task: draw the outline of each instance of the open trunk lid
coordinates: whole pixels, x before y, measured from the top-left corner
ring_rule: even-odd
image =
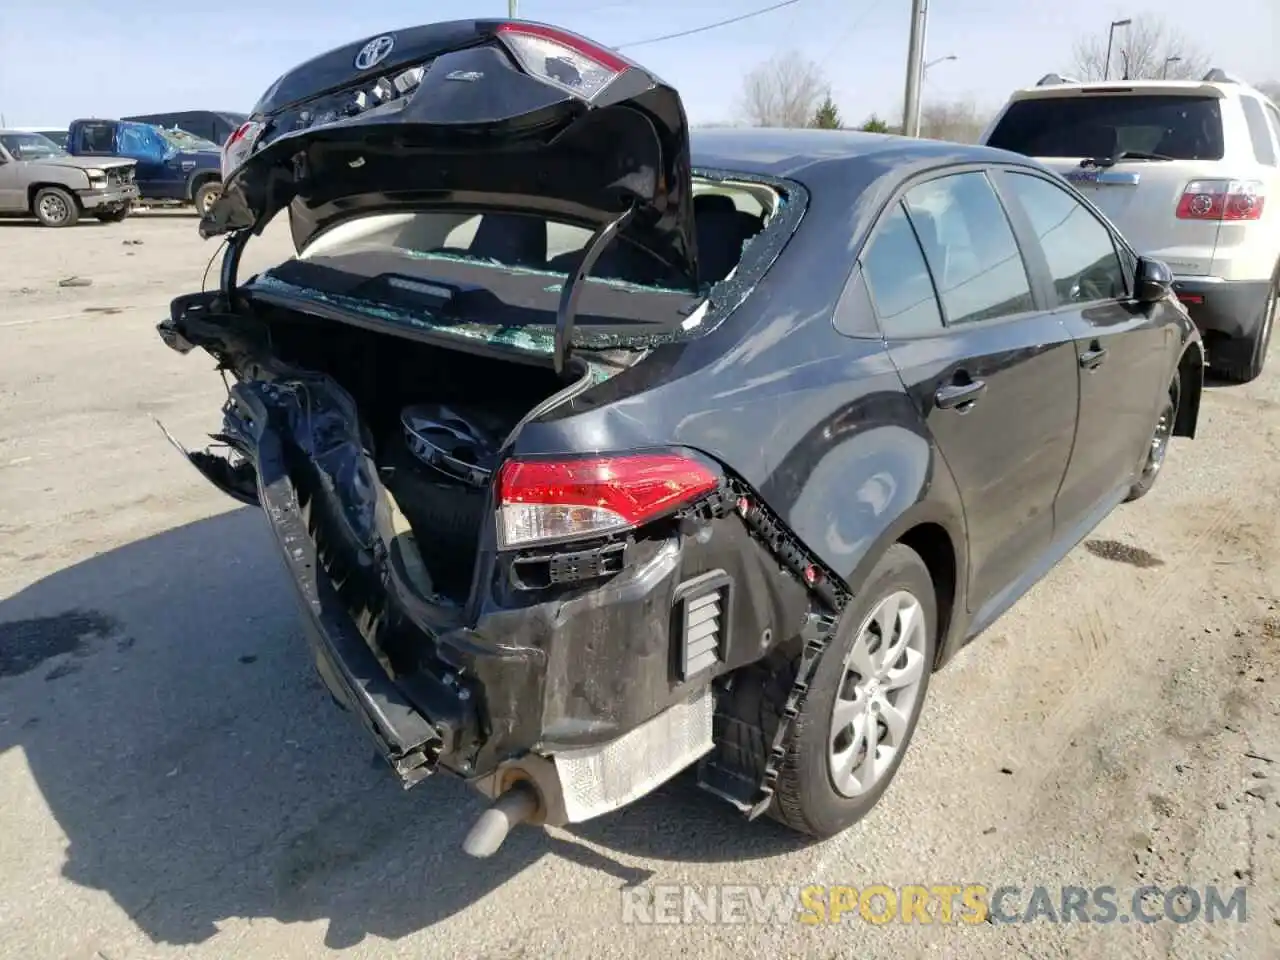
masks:
[[[300,252],[316,235],[344,219],[373,212],[416,209],[495,210],[551,216],[601,231],[616,222],[621,235],[698,284],[688,126],[683,105],[675,90],[633,62],[586,39],[556,28],[522,21],[473,20],[419,26],[337,48],[286,73],[275,82],[223,148],[224,192],[200,223],[204,237],[247,229],[259,232],[278,211],[289,206],[294,243]]]

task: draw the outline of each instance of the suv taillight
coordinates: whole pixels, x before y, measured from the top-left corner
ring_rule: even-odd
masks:
[[[572,540],[615,533],[654,520],[715,489],[721,480],[712,469],[693,459],[672,452],[559,460],[511,460],[502,465],[498,478],[498,537],[501,548],[520,548],[542,542]]]
[[[1265,198],[1263,182],[1255,181],[1227,180],[1197,180],[1188,184],[1179,200],[1176,212],[1177,218],[1187,220],[1218,221],[1255,221],[1261,219]]]
[[[575,35],[550,27],[533,24],[508,22],[497,26],[496,33],[526,72],[542,81],[589,101],[631,66],[629,62],[606,49]]]

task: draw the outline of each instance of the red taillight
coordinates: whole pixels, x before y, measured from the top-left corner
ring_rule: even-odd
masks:
[[[498,479],[499,520],[498,530],[501,547],[512,548],[543,542],[598,536],[633,527],[657,518],[717,487],[720,478],[713,471],[695,460],[675,454],[642,454],[554,461],[509,461],[501,467]]]
[[[1218,221],[1255,221],[1261,218],[1265,200],[1264,185],[1258,181],[1218,180],[1198,180],[1188,184],[1179,200],[1176,212],[1177,218],[1187,220]]]
[[[585,100],[590,100],[630,66],[627,61],[607,50],[572,34],[546,26],[522,23],[503,23],[496,28],[496,32],[526,72],[545,82],[558,87]]]
[[[243,138],[253,125],[251,122],[246,121],[235,130],[230,135],[224,144],[224,149],[228,149],[238,141]]]
[[[224,181],[240,166],[252,151],[253,147],[263,128],[263,124],[256,121],[245,121],[227,139],[222,148],[221,155],[221,173]]]

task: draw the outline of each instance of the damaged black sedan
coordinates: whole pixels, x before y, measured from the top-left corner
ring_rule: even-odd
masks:
[[[677,91],[617,53],[554,27],[511,21],[462,21],[411,28],[336,49],[281,76],[224,148],[224,191],[200,229],[226,238],[219,290],[179,297],[159,332],[178,351],[207,350],[231,383],[215,444],[187,456],[216,487],[263,510],[297,588],[319,672],[408,786],[443,768],[494,798],[465,845],[476,856],[493,852],[513,822],[574,823],[624,806],[694,764],[700,784],[752,817],[765,813],[818,838],[839,833],[875,805],[902,761],[933,671],[994,621],[1118,504],[1152,489],[1172,436],[1195,436],[1204,353],[1163,264],[1143,258],[1067,183],[1026,158],[979,147],[830,131],[690,131]],[[244,244],[286,209],[298,256],[248,279],[238,277]]]

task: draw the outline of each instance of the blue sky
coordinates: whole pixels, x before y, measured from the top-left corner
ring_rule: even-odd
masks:
[[[270,81],[286,69],[334,46],[417,22],[506,14],[505,0],[428,0],[414,7],[332,0],[271,4],[262,0],[223,0],[210,4],[148,0],[35,0],[0,0],[0,111],[9,125],[65,124],[74,118],[199,108],[247,110]],[[1104,35],[1111,20],[1154,11],[1209,53],[1217,64],[1257,81],[1280,76],[1280,3],[1275,0],[1224,0],[1210,7],[1201,0],[1167,0],[1148,8],[1125,5],[1121,0],[932,0],[927,49],[929,59],[954,54],[959,59],[934,66],[929,75],[925,98],[969,98],[994,109],[1012,89],[1069,64],[1073,39],[1086,30]],[[822,64],[846,122],[860,121],[872,112],[890,116],[900,111],[909,21],[910,0],[802,0],[789,8],[700,35],[625,50],[682,91],[691,119],[703,123],[737,119],[742,74],[774,54],[795,48]],[[761,0],[520,0],[519,16],[563,25],[612,46],[698,26],[768,4]]]

